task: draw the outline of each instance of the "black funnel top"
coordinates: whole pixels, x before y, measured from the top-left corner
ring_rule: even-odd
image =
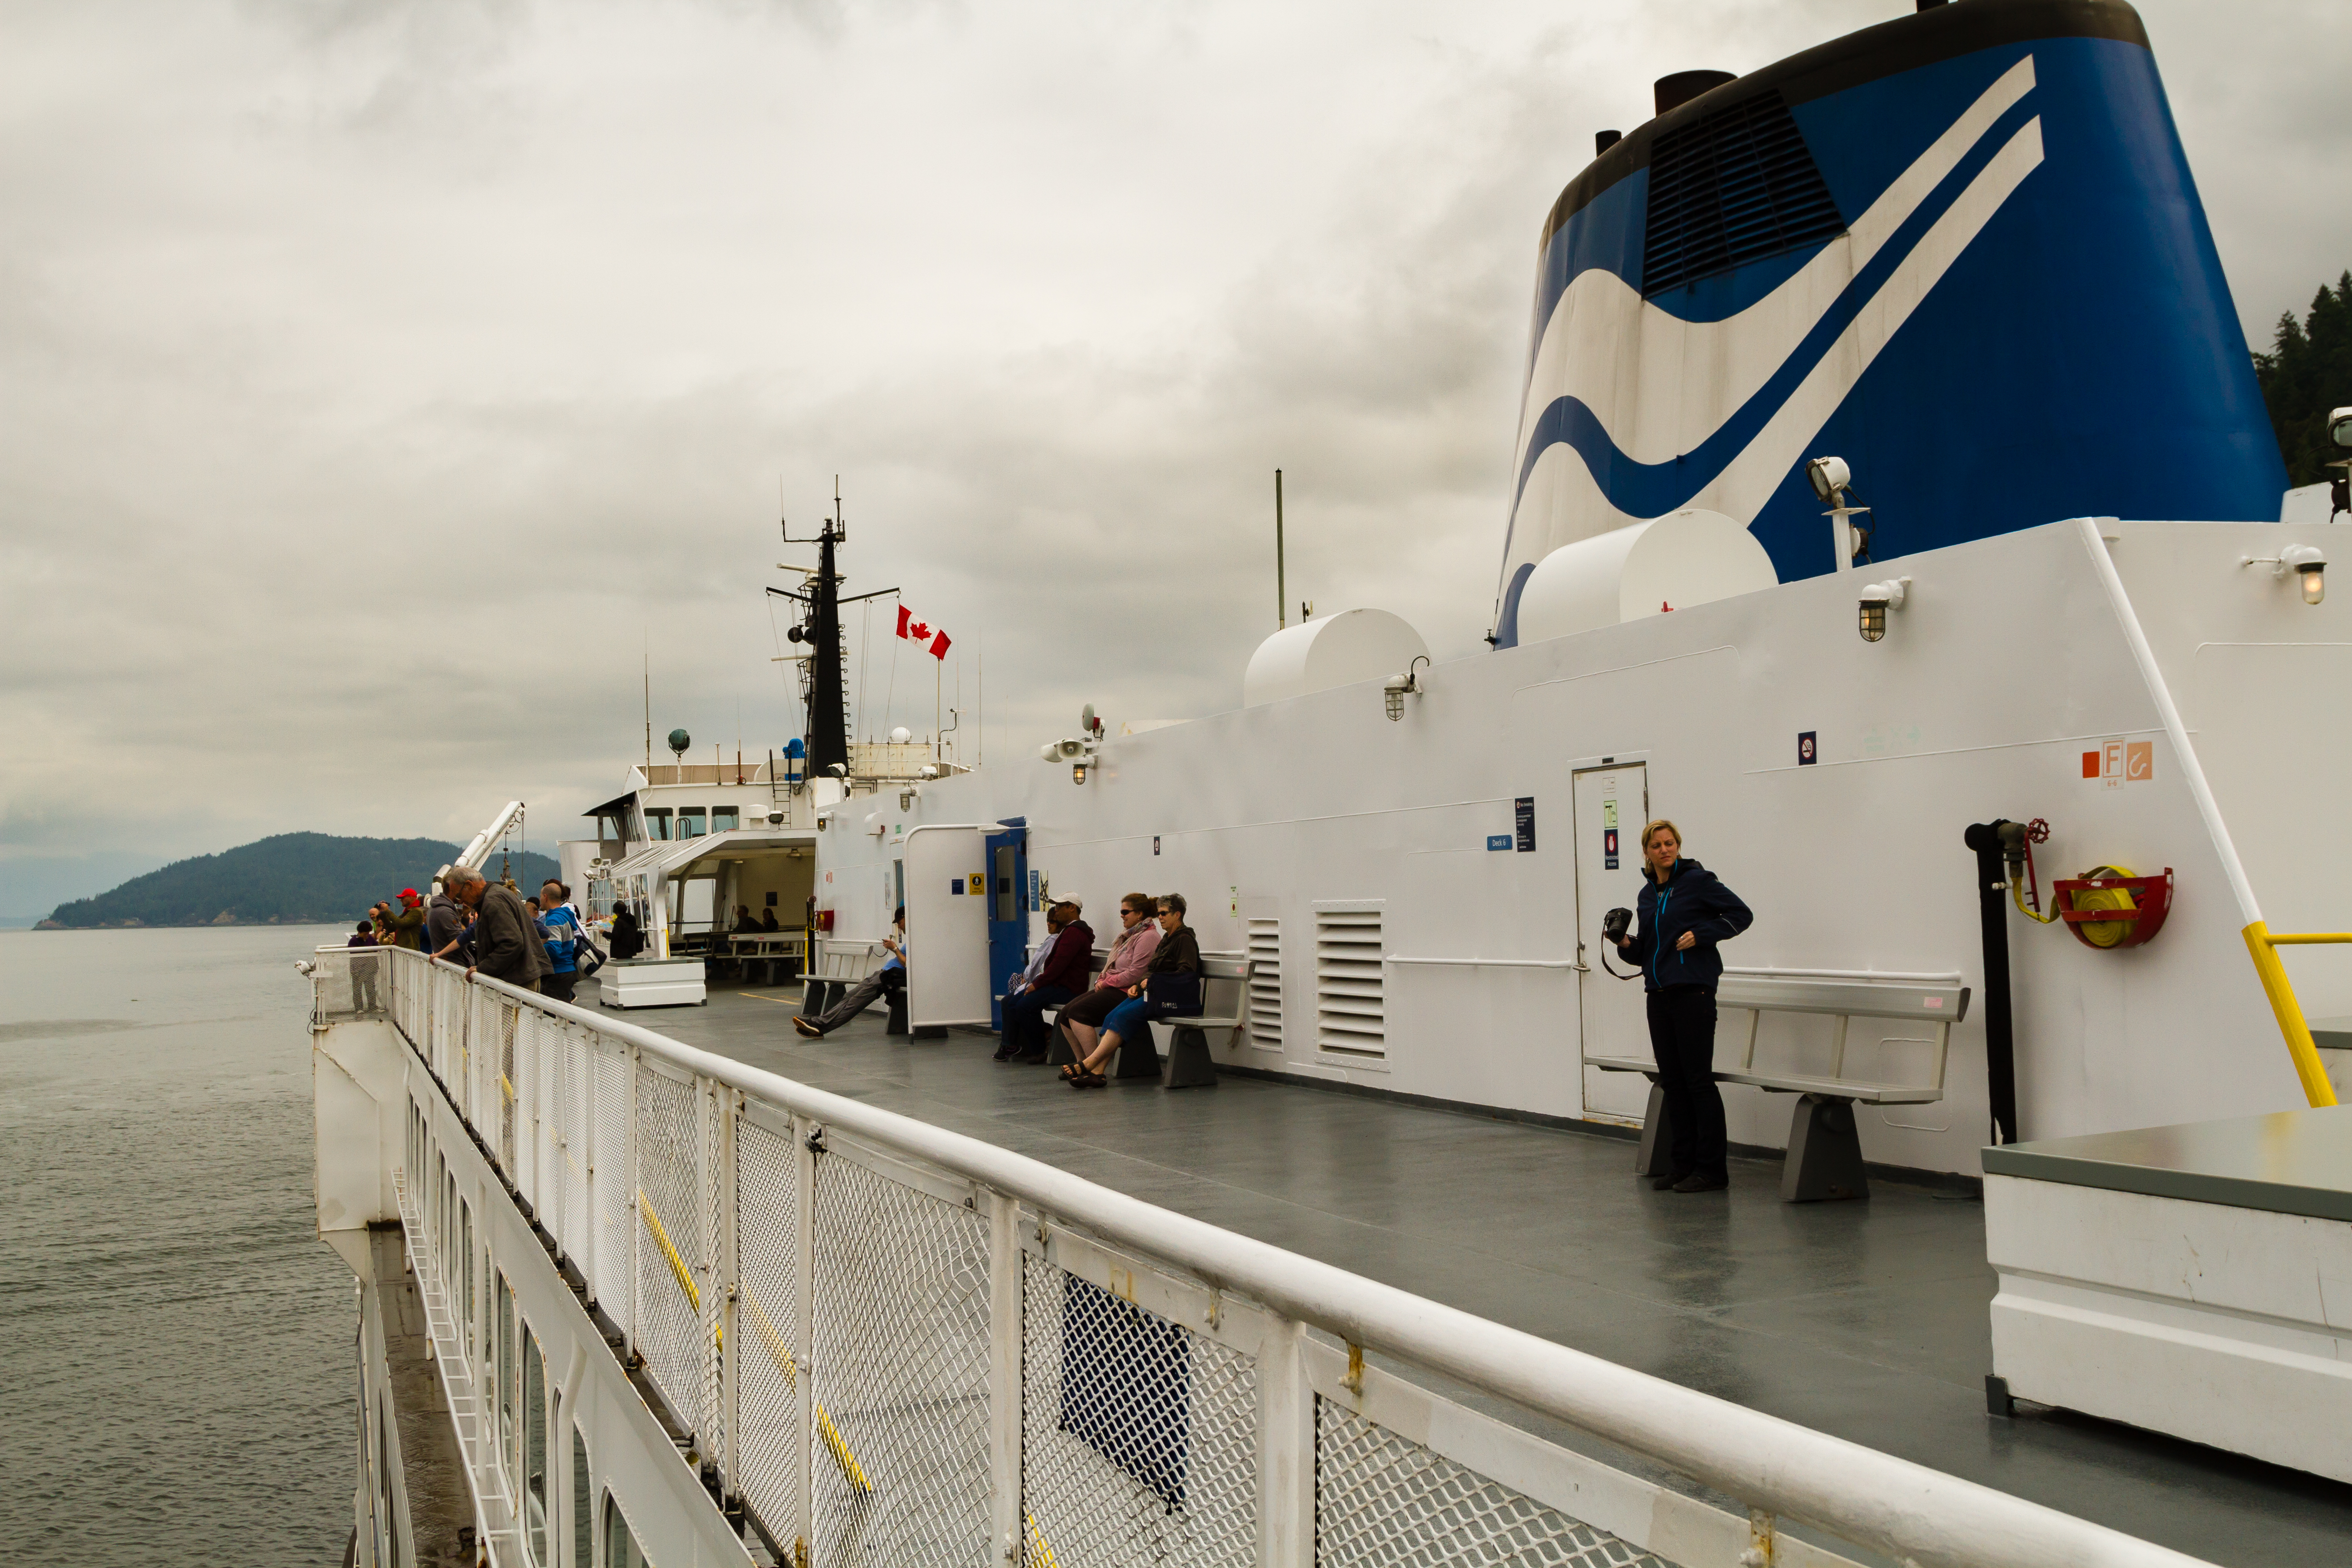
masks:
[[[1654,113],[1664,115],[1717,86],[1737,79],[1735,73],[1718,70],[1698,69],[1675,73],[1658,79],[1654,84]]]

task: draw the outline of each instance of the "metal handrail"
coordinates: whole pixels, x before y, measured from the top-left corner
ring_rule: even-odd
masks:
[[[2242,931],[2260,981],[2285,1041],[2308,1104],[2315,1108],[2337,1104],[2331,1080],[2327,1077],[2306,1018],[2275,949],[2282,946],[2352,943],[2352,932],[2272,933],[2263,921],[2256,920],[2246,926]]]
[[[1756,1513],[1799,1519],[1921,1568],[2194,1568],[2200,1560],[2021,1499],[1665,1381],[1160,1207],[1014,1152],[687,1045],[639,1026],[475,974],[472,983],[509,1000],[635,1047],[646,1056],[1026,1203],[1038,1210],[1344,1340],[1353,1353],[1374,1352],[1460,1382],[1541,1416],[1558,1420],[1649,1458],[1739,1500]],[[437,963],[413,952],[401,963]]]

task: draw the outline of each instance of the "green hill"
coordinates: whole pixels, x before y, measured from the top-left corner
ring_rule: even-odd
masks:
[[[425,838],[384,839],[297,833],[276,836],[220,853],[183,860],[130,880],[104,894],[59,905],[48,922],[65,928],[356,921],[372,904],[410,886],[425,891],[434,872],[458,855],[461,846]],[[515,858],[509,867],[517,883],[530,890],[559,869],[551,858],[534,853]],[[500,856],[494,850],[485,869],[494,877],[500,871]]]

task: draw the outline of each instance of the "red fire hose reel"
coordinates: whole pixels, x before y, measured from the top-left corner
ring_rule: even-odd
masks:
[[[2057,914],[2079,941],[2095,949],[2110,950],[2145,944],[2161,929],[2168,912],[2174,888],[2174,871],[2168,867],[2158,876],[2134,876],[2126,868],[2101,865],[2080,879],[2058,879],[2052,886]]]

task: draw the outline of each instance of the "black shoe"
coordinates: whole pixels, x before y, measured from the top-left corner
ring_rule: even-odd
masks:
[[[1652,1180],[1651,1184],[1653,1190],[1669,1190],[1676,1187],[1677,1184],[1686,1179],[1688,1173],[1679,1174],[1669,1174],[1659,1176]]]
[[[1005,1047],[1000,1047],[993,1055],[992,1059],[997,1062],[1003,1062],[1013,1059],[1015,1053]]]
[[[1671,1190],[1679,1193],[1698,1193],[1723,1190],[1728,1187],[1727,1177],[1694,1173],[1673,1184]]]

